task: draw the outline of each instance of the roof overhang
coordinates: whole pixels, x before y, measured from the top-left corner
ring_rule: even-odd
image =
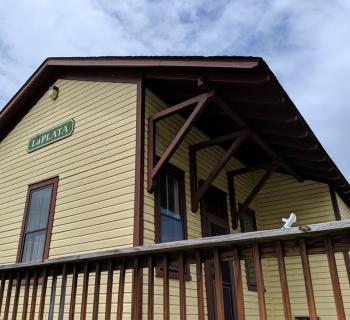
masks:
[[[8,134],[46,91],[48,87],[58,79],[74,79],[116,82],[123,81],[136,82],[143,78],[148,86],[170,105],[175,104],[200,93],[203,89],[198,86],[198,79],[202,79],[229,104],[234,108],[245,121],[249,123],[253,130],[272,146],[278,155],[286,161],[304,178],[323,182],[333,186],[345,202],[350,203],[350,185],[327,153],[263,59],[254,57],[92,57],[90,58],[48,58],[42,64],[8,103],[0,114],[0,142]],[[239,128],[213,105],[208,107],[198,122],[198,127],[212,138],[231,133]],[[252,165],[269,160],[259,147],[248,141],[242,148],[238,157],[247,165]]]

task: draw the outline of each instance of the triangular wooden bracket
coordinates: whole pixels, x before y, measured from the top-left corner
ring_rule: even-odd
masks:
[[[213,101],[235,124],[242,128],[245,128],[250,131],[250,138],[266,152],[270,156],[273,158],[279,158],[281,166],[290,174],[295,177],[298,182],[303,182],[303,179],[299,175],[292,167],[289,163],[280,157],[265,139],[252,128],[249,123],[244,120],[239,113],[213,90],[214,93]],[[212,89],[205,79],[206,78],[200,78],[197,82],[197,86],[204,91],[212,90]]]
[[[194,124],[209,102],[213,98],[213,93],[209,92],[210,93],[204,93],[168,108],[150,116],[148,120],[148,158],[147,177],[148,175],[147,186],[148,192],[152,192],[154,187],[154,179],[156,176],[176,151],[178,147]],[[175,136],[159,160],[156,163],[156,126],[157,122],[163,119],[189,108],[193,108],[192,112]]]
[[[240,218],[245,211],[272,175],[280,165],[280,161],[273,161],[260,180],[248,196],[242,205],[241,205],[237,211],[236,203],[234,186],[234,182],[235,170],[227,173],[228,180],[228,184],[230,200],[231,214],[232,222],[232,226],[235,231],[238,227],[238,222]]]
[[[190,168],[191,201],[191,208],[192,212],[198,212],[199,203],[202,198],[212,183],[228,162],[244,141],[248,138],[249,134],[247,130],[243,129],[234,133],[217,138],[190,146],[189,150]],[[196,159],[197,157],[196,152],[201,149],[210,147],[230,140],[234,140],[231,145],[222,158],[216,165],[199,189],[198,189],[197,166]]]

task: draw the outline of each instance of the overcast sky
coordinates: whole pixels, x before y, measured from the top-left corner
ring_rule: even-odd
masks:
[[[158,1],[154,0],[124,1],[98,0],[64,0],[56,1],[0,0],[0,110],[47,56],[144,55],[243,55],[262,56],[267,62],[333,159],[349,180],[350,176],[350,65],[350,0],[282,0],[278,1],[250,0],[224,1],[186,0]]]

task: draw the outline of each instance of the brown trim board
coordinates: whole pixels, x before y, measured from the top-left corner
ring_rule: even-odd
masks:
[[[141,74],[137,83],[136,122],[136,142],[135,177],[135,185],[134,208],[134,226],[133,245],[138,246],[143,245],[143,214],[144,192],[144,163],[145,125],[145,91],[144,84]]]
[[[334,212],[335,220],[339,221],[342,220],[341,218],[339,206],[335,189],[333,186],[329,185],[329,188],[331,199]],[[343,252],[344,260],[345,265],[348,277],[349,283],[350,285],[350,259],[349,252]]]
[[[136,145],[135,168],[135,181],[134,204],[134,220],[133,243],[134,246],[142,246],[144,238],[144,219],[143,215],[144,203],[144,157],[145,117],[145,91],[143,78],[140,72],[137,84],[136,120]],[[132,319],[141,319],[142,315],[142,301],[143,273],[138,270],[133,270],[133,281],[132,298],[134,307],[132,309]]]
[[[254,130],[264,134],[269,134],[269,139],[275,139],[271,135],[278,137],[277,145],[286,144],[288,148],[277,147],[276,153],[281,156],[282,163],[287,160],[294,167],[294,161],[302,161],[302,166],[296,166],[298,172],[289,172],[294,175],[300,171],[301,179],[306,178],[327,183],[331,183],[335,186],[338,193],[349,206],[350,204],[350,186],[337,167],[318,141],[316,137],[263,59],[258,57],[208,57],[180,56],[176,57],[164,56],[113,57],[67,57],[63,58],[55,57],[46,59],[20,89],[0,113],[0,141],[7,135],[31,108],[35,103],[57,79],[66,79],[70,78],[95,81],[133,81],[133,73],[137,82],[139,72],[144,72],[147,83],[151,86],[155,86],[166,95],[175,96],[180,99],[186,98],[185,91],[191,88],[191,94],[198,93],[197,89],[193,90],[194,75],[198,74],[204,82],[211,82],[235,83],[240,86],[249,85],[251,89],[247,91],[258,94],[262,92],[269,92],[267,99],[249,100],[245,92],[238,100],[231,95],[225,98],[230,106],[235,105],[238,110],[241,102],[248,105],[257,103],[270,106],[269,114],[274,116],[267,119],[265,113],[263,117],[273,124],[276,119],[285,121],[279,116],[273,115],[275,110],[273,107],[276,103],[288,111],[288,123],[291,118],[293,125],[288,124],[288,133],[284,124],[266,126],[262,123],[254,123]],[[302,154],[299,150],[304,148],[306,139],[312,142],[313,146],[307,153]],[[187,83],[186,90],[175,86],[173,81]],[[312,174],[307,169],[310,164],[321,168],[323,170],[314,170]],[[244,111],[241,117],[251,119],[251,112]],[[166,77],[168,73],[174,73],[175,79],[169,76],[169,82]],[[262,120],[259,111],[256,118],[255,122]],[[178,92],[167,93],[170,88]],[[333,172],[327,171],[330,165]],[[289,140],[293,137],[293,143]]]

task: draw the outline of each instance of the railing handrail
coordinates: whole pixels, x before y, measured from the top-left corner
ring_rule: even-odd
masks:
[[[243,233],[238,233],[219,236],[192,239],[163,243],[153,244],[102,251],[77,255],[73,255],[57,258],[48,259],[43,262],[20,263],[4,265],[0,266],[0,271],[14,270],[50,266],[61,264],[77,263],[84,262],[108,259],[117,259],[128,258],[153,254],[169,253],[183,251],[189,251],[208,248],[250,244],[257,243],[290,240],[301,238],[313,238],[320,236],[344,234],[346,231],[350,231],[350,220],[335,221],[307,225],[308,232],[299,227],[293,227],[289,229],[275,229]]]

